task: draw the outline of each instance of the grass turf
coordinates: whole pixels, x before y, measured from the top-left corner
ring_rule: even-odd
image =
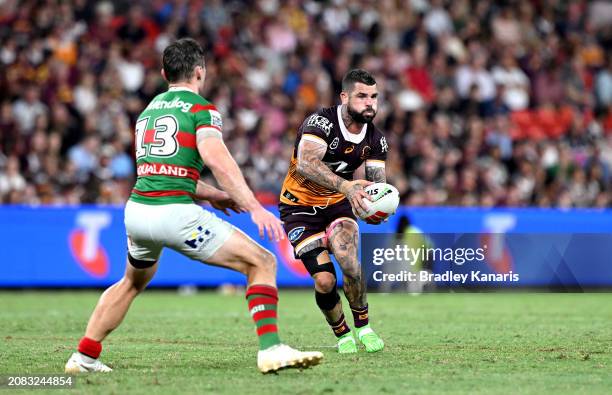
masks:
[[[102,360],[116,369],[112,374],[77,376],[76,388],[68,390],[49,389],[49,393],[125,394],[132,393],[161,394],[213,393],[250,394],[322,394],[399,393],[403,394],[486,393],[538,394],[545,393],[610,393],[612,389],[612,318],[610,294],[433,294],[414,297],[407,295],[370,295],[372,325],[387,343],[383,353],[368,354],[362,349],[354,356],[338,355],[333,348],[334,338],[317,309],[311,291],[280,291],[280,332],[282,340],[296,347],[324,351],[325,363],[310,370],[285,370],[276,375],[261,375],[256,368],[256,338],[243,296],[224,296],[208,292],[183,297],[173,292],[147,291],[136,300],[122,326],[106,340]],[[83,332],[86,321],[100,292],[61,292],[0,292],[0,374],[59,373]],[[30,392],[40,394],[48,391],[36,389]]]

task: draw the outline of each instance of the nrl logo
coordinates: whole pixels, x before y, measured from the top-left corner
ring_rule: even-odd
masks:
[[[335,137],[329,146],[330,149],[333,150],[337,148],[339,143],[339,138],[337,137]]]

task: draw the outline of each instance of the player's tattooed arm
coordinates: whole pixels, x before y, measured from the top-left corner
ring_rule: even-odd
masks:
[[[297,172],[309,180],[327,188],[341,193],[345,195],[353,207],[358,210],[367,211],[367,206],[363,203],[362,199],[371,199],[363,189],[363,187],[370,183],[364,180],[348,181],[334,174],[322,161],[327,148],[325,145],[302,139],[298,147]]]
[[[377,183],[386,183],[386,179],[385,168],[384,166],[369,166],[366,161],[365,170],[365,175],[367,180]]]
[[[323,163],[322,158],[324,157],[327,147],[325,145],[306,140],[301,140],[298,149],[297,170],[301,175],[314,182],[329,189],[340,192],[342,184],[345,180],[335,174]]]

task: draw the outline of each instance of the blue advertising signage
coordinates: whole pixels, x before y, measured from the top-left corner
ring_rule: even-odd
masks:
[[[0,206],[0,287],[98,287],[110,285],[122,277],[125,268],[126,252],[126,238],[123,220],[123,208],[108,206],[50,207]],[[491,210],[454,208],[403,208],[386,223],[376,226],[359,223],[363,233],[395,233],[401,215],[408,215],[412,224],[427,233],[469,233],[487,235],[550,233],[612,233],[612,211],[579,210],[571,211],[528,209]],[[163,252],[158,272],[150,286],[178,286],[183,285],[216,286],[224,283],[245,284],[244,276],[238,273],[192,261],[166,248]],[[294,259],[292,247],[287,240],[278,243],[260,239],[256,228],[252,223],[248,214],[227,216],[219,215],[244,231],[278,257],[278,286],[310,286],[312,281],[300,261]],[[540,286],[554,285],[560,278],[551,274],[551,262],[540,257],[528,261],[533,273],[526,284]],[[612,286],[612,277],[602,272],[612,265],[602,266],[600,261],[581,260],[581,280],[600,285]],[[507,238],[514,263],[523,264],[524,259],[519,254],[521,247],[513,251],[512,240]],[[573,244],[572,254],[576,254],[588,244]],[[573,273],[572,264],[565,261]],[[447,270],[441,266],[433,270]],[[488,270],[501,270],[487,266]]]

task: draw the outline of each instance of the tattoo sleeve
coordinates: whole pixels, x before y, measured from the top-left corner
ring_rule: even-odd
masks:
[[[378,183],[386,183],[386,180],[385,167],[375,166],[368,166],[366,162],[365,171],[366,179],[373,182]]]
[[[306,140],[301,140],[298,148],[297,171],[302,175],[311,181],[332,190],[340,192],[340,186],[346,180],[334,174],[323,162],[322,159],[324,157],[327,147],[321,144]]]

